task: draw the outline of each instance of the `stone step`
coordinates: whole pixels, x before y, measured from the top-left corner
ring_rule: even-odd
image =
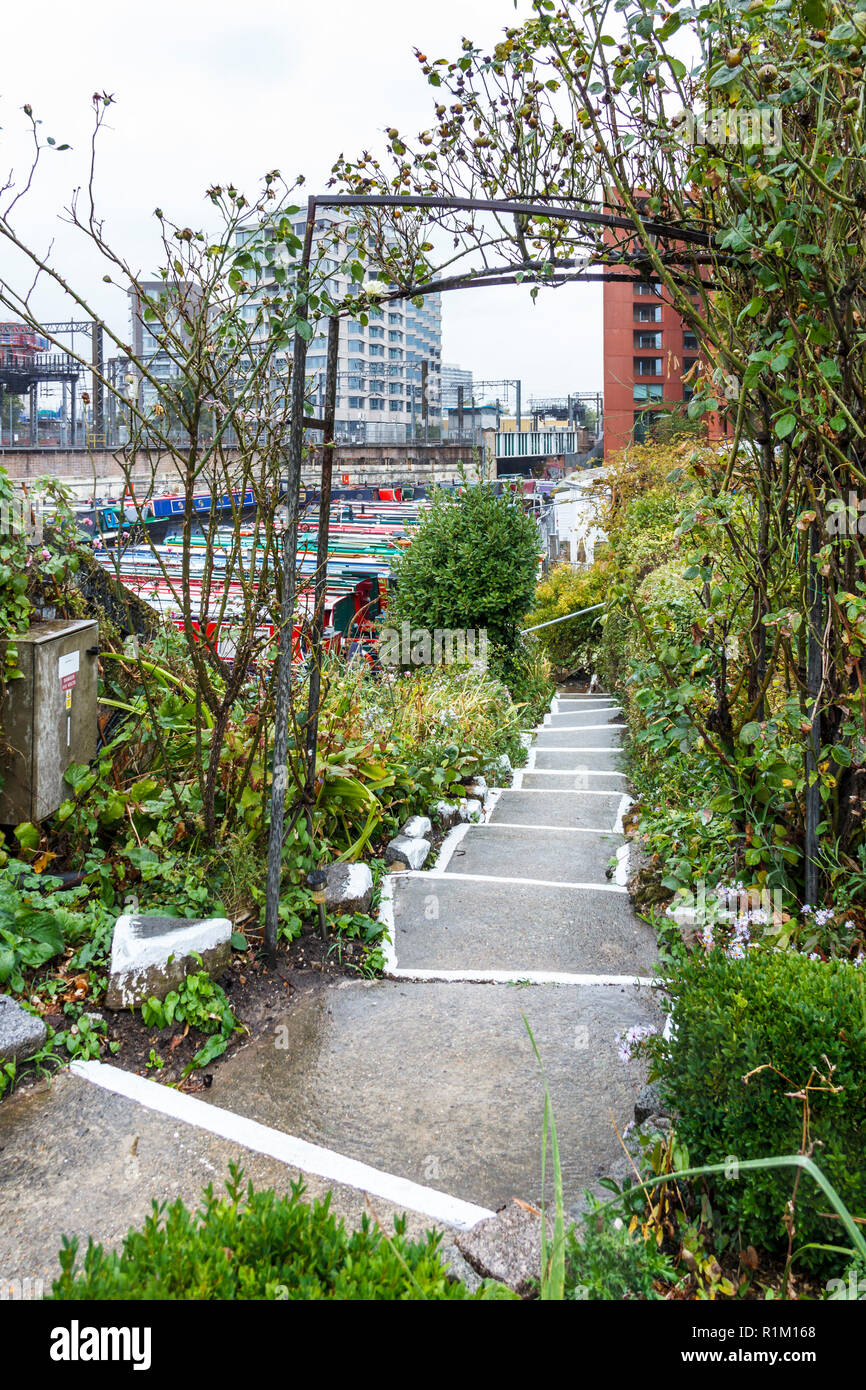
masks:
[[[519,788],[524,789],[535,789],[563,793],[586,794],[595,798],[598,794],[616,791],[626,793],[628,789],[627,780],[623,773],[609,772],[561,772],[538,770],[523,770],[520,775]]]
[[[531,765],[532,769],[576,773],[581,769],[591,772],[616,772],[624,770],[624,757],[621,750],[590,749],[586,751],[572,751],[568,748],[544,746],[533,749],[534,756]],[[587,785],[594,786],[594,778]]]
[[[528,1020],[546,1070],[558,1132],[566,1200],[570,1206],[622,1153],[610,1115],[620,1130],[632,1118],[633,1104],[644,1078],[638,1064],[624,1065],[617,1055],[617,1037],[630,1026],[659,1023],[649,989],[626,986],[514,986],[490,984],[347,980],[297,992],[284,1018],[275,1018],[273,1035],[257,1039],[216,1067],[205,1100],[387,1171],[493,1209],[517,1196],[536,1205],[541,1197],[543,1088],[523,1016]]]
[[[541,727],[546,730],[564,728],[591,728],[599,726],[621,732],[625,726],[620,721],[619,711],[602,709],[600,710],[576,710],[568,712],[554,713],[546,717],[545,721]]]
[[[537,734],[534,746],[538,749],[561,748],[559,747],[619,749],[621,745],[621,727],[605,725],[601,728],[584,727],[578,730],[555,728],[543,728]]]
[[[636,917],[626,895],[591,890],[493,883],[430,875],[396,877],[393,882],[394,943],[398,971],[454,971],[483,974],[504,970],[516,976],[530,972],[561,972],[607,976],[650,976],[656,955],[653,931]]]
[[[60,1272],[57,1256],[63,1235],[77,1235],[84,1249],[89,1235],[107,1248],[119,1246],[130,1225],[140,1225],[152,1212],[152,1199],[168,1203],[180,1198],[193,1210],[200,1205],[202,1189],[211,1183],[222,1196],[231,1161],[243,1167],[245,1181],[284,1193],[303,1175],[309,1201],[331,1194],[331,1209],[354,1229],[370,1211],[363,1191],[299,1170],[297,1166],[142,1105],[63,1071],[53,1076],[49,1086],[16,1092],[0,1104],[0,1188],[4,1215],[0,1221],[0,1269],[4,1278],[43,1279],[45,1295]],[[373,1201],[385,1227],[391,1229],[392,1217],[408,1209],[395,1192],[394,1203],[379,1196]],[[410,1229],[419,1235],[436,1222],[409,1211]],[[274,1036],[267,1037],[267,1046],[274,1056]]]
[[[617,705],[617,695],[607,695],[605,691],[596,691],[594,695],[576,695],[568,691],[557,691],[553,698],[562,705]]]
[[[610,884],[605,874],[611,858],[623,843],[623,836],[612,833],[572,830],[531,831],[522,827],[515,828],[490,824],[471,826],[445,865],[443,871],[455,875],[472,874],[486,877],[577,884]]]
[[[599,690],[592,692],[577,692],[564,688],[557,689],[555,698],[562,700],[566,699],[580,701],[585,701],[611,699],[616,698],[611,693]]]
[[[491,825],[501,823],[606,830],[622,834],[619,817],[624,795],[616,792],[603,796],[574,794],[566,795],[556,791],[548,792],[510,788],[502,791],[490,818]]]

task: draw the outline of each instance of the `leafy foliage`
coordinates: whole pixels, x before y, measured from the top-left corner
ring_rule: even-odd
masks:
[[[526,626],[550,622],[585,608],[590,608],[604,601],[607,585],[607,566],[600,561],[587,570],[573,570],[569,564],[556,565],[538,586],[532,611],[527,615]],[[596,611],[541,629],[532,636],[556,669],[565,671],[580,668],[595,671],[602,629],[600,612]]]
[[[646,1239],[613,1211],[605,1212],[590,1209],[583,1218],[580,1226],[572,1226],[567,1233],[565,1292],[566,1300],[660,1300],[666,1295],[656,1284],[671,1283],[676,1277],[672,1260],[658,1248],[655,1239]]]
[[[163,1000],[152,997],[141,1004],[142,1019],[147,1026],[163,1029],[177,1022],[184,1023],[210,1036],[209,1040],[195,1055],[190,1067],[202,1067],[224,1052],[233,1032],[240,1029],[224,990],[204,969],[187,976],[177,990],[170,991]]]
[[[814,1152],[829,1180],[855,1214],[866,1210],[866,1174],[863,1127],[866,1110],[866,997],[862,969],[843,961],[817,961],[792,951],[750,949],[738,960],[715,948],[708,953],[681,954],[670,963],[666,982],[672,1001],[673,1034],[668,1042],[655,1036],[646,1043],[678,1117],[678,1137],[696,1163],[728,1163],[728,1177],[711,1183],[712,1204],[739,1226],[744,1242],[784,1251],[787,1239],[785,1217],[792,1186],[784,1175],[773,1171],[739,1172],[736,1163],[773,1154]],[[795,1246],[837,1243],[838,1231],[815,1193],[803,1187],[796,1194]],[[825,1252],[805,1248],[800,1258],[805,1267],[820,1270],[829,1263]]]
[[[79,1264],[77,1237],[64,1240],[59,1256],[62,1272],[53,1285],[52,1298],[64,1300],[368,1300],[457,1300],[511,1297],[500,1285],[486,1284],[474,1295],[462,1283],[449,1281],[438,1253],[441,1236],[430,1232],[422,1239],[410,1240],[405,1237],[405,1218],[397,1218],[392,1237],[372,1224],[365,1213],[359,1230],[351,1232],[330,1212],[330,1198],[305,1203],[303,1183],[294,1183],[289,1194],[241,1187],[242,1172],[233,1164],[225,1198],[216,1197],[211,1186],[204,1190],[201,1209],[193,1213],[180,1201],[154,1209],[141,1228],[128,1231],[121,1250],[108,1252],[91,1240]]]
[[[423,518],[412,544],[394,566],[397,589],[395,608],[389,610],[389,620],[431,630],[486,630],[491,644],[508,655],[516,649],[521,619],[532,603],[537,575],[539,541],[536,523],[510,494],[497,495],[492,487],[480,480],[466,484],[457,497],[437,490],[431,508]]]

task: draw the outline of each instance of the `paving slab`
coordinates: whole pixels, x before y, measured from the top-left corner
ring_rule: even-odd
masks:
[[[490,824],[501,823],[606,830],[621,833],[622,828],[618,821],[622,795],[615,792],[600,796],[584,795],[577,791],[570,796],[558,792],[507,788],[502,791],[490,818]]]
[[[486,826],[471,826],[445,866],[448,874],[467,874],[573,883],[607,884],[606,872],[611,858],[623,842],[622,836],[612,833],[572,830],[531,830],[491,824]]]
[[[560,699],[565,699],[581,701],[606,700],[611,700],[616,698],[612,693],[599,690],[592,692],[579,692],[566,688],[557,688],[555,698]]]
[[[382,1169],[494,1209],[516,1196],[536,1204],[541,1199],[542,1084],[522,1015],[530,1024],[548,1075],[559,1139],[566,1199],[572,1205],[622,1152],[609,1113],[621,1129],[632,1117],[633,1105],[644,1079],[637,1063],[623,1064],[617,1054],[617,1037],[631,1025],[660,1023],[649,989],[631,986],[529,986],[346,980],[300,996],[275,1031],[275,1036],[250,1043],[216,1069],[206,1100]]]
[[[456,970],[466,972],[510,971],[516,975],[531,971],[608,975],[651,975],[656,956],[654,932],[637,918],[625,894],[513,884],[496,884],[425,875],[395,879],[393,887],[394,942],[399,970]]]
[[[536,749],[566,748],[595,749],[611,749],[618,751],[621,745],[621,726],[606,725],[600,728],[584,727],[579,729],[557,728],[544,728],[538,732],[535,742]]]
[[[117,1248],[131,1225],[138,1225],[151,1213],[151,1201],[183,1201],[197,1207],[202,1189],[211,1181],[218,1192],[223,1188],[231,1160],[242,1164],[245,1178],[283,1193],[302,1175],[310,1201],[332,1191],[332,1207],[352,1227],[359,1226],[364,1213],[370,1214],[363,1192],[301,1173],[294,1167],[144,1107],[131,1099],[113,1094],[64,1071],[39,1089],[17,1092],[0,1103],[0,1277],[44,1279],[46,1294],[59,1271],[57,1257],[62,1235],[78,1235],[85,1248],[89,1235],[107,1247]],[[378,1197],[371,1200],[387,1229],[392,1229],[392,1217],[403,1210]],[[413,1235],[438,1226],[430,1218],[408,1213]]]
[[[624,756],[621,749],[606,750],[590,748],[586,751],[571,751],[561,748],[545,746],[535,746],[533,768],[538,769],[556,771],[575,772],[581,768],[591,771],[624,771]]]
[[[619,712],[615,710],[603,710],[578,709],[576,710],[552,713],[543,725],[543,729],[576,728],[584,729],[599,725],[605,728],[615,730],[621,733],[624,727]]]
[[[628,782],[623,774],[612,772],[593,772],[591,776],[587,771],[560,772],[545,770],[523,770],[519,786],[526,789],[538,789],[548,791],[586,793],[593,798],[599,794],[617,791],[625,795],[628,791]]]

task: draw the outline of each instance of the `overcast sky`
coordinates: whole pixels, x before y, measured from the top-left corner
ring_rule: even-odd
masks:
[[[145,273],[155,265],[152,210],[158,205],[180,223],[206,224],[205,187],[217,182],[252,188],[263,171],[278,167],[286,177],[304,173],[308,191],[322,190],[336,154],[384,148],[383,126],[414,132],[430,123],[433,94],[411,53],[415,44],[431,57],[453,57],[464,34],[488,44],[516,17],[512,0],[370,0],[363,5],[354,0],[151,0],[140,6],[105,0],[43,0],[39,7],[7,6],[3,14],[0,81],[0,163],[4,171],[26,167],[23,104],[28,101],[43,121],[43,132],[74,148],[49,160],[19,221],[43,246],[53,239],[56,263],[120,329],[126,305],[100,281],[102,272],[58,214],[86,173],[93,91],[106,90],[115,96],[98,161],[98,199],[111,240]],[[443,358],[472,369],[477,379],[521,377],[526,396],[601,389],[601,285],[542,291],[534,308],[525,289],[514,288],[443,295]],[[54,296],[42,302],[45,315],[66,316],[70,309]],[[0,250],[4,274],[11,268],[5,251]]]

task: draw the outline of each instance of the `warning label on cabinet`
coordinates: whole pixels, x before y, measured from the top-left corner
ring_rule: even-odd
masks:
[[[58,662],[59,677],[64,689],[68,688],[64,683],[69,677],[73,677],[72,684],[75,685],[75,674],[80,668],[80,652],[77,650],[59,657]]]

